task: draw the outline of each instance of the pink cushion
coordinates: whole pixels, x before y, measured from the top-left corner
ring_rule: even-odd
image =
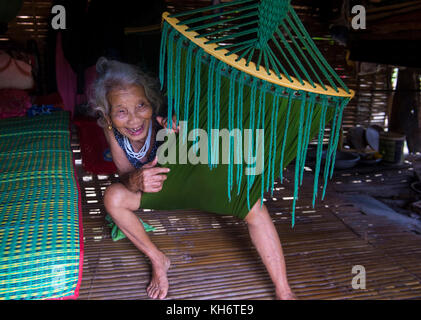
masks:
[[[28,63],[24,61],[13,58],[9,54],[4,51],[0,50],[0,89],[6,88],[21,89],[32,89],[34,86],[34,80],[32,74],[32,66]]]

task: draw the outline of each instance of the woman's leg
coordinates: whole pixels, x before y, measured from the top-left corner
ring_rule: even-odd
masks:
[[[260,207],[260,198],[248,213],[245,219],[247,223],[251,239],[263,262],[275,286],[277,299],[287,300],[296,299],[295,295],[291,290],[288,283],[284,256],[279,237],[265,204]]]
[[[152,266],[152,277],[151,282],[147,289],[148,297],[164,299],[167,294],[169,285],[168,284],[167,271],[170,265],[170,260],[152,243],[138,218],[133,212],[139,208],[141,197],[141,192],[134,193],[128,190],[123,184],[115,183],[107,188],[104,195],[104,202],[106,210],[111,216],[116,224],[134,245],[150,259]]]

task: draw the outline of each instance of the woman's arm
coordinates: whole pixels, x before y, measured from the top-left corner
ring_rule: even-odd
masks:
[[[126,156],[124,152],[119,145],[112,131],[105,128],[104,129],[104,134],[109,145],[112,156],[113,161],[117,169],[119,176],[129,173],[135,170],[133,166],[129,161]]]
[[[137,185],[131,176],[132,176],[132,172],[136,170],[131,164],[127,158],[124,152],[118,144],[112,131],[108,129],[104,128],[104,134],[109,145],[112,156],[113,161],[117,169],[117,173],[118,173],[121,183],[126,186],[127,189],[133,192],[138,192],[139,190]]]
[[[168,177],[164,174],[169,172],[168,168],[155,167],[157,163],[157,157],[151,162],[144,165],[139,169],[134,168],[127,158],[126,155],[119,145],[112,131],[110,130],[104,129],[104,133],[108,142],[114,163],[116,165],[121,183],[126,186],[127,189],[133,192],[157,192],[161,190],[163,183]]]

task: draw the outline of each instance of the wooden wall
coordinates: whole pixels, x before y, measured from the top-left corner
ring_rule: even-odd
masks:
[[[26,45],[26,41],[33,38],[37,43],[40,51],[42,52],[45,47],[49,21],[49,17],[51,9],[52,1],[50,0],[25,0],[19,13],[15,19],[9,23],[8,27],[7,38],[16,42],[24,46]]]

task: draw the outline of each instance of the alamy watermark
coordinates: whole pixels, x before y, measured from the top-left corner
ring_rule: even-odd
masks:
[[[354,7],[353,5],[351,12],[356,15],[352,18],[351,23],[352,28],[356,30],[361,29],[366,29],[366,10],[364,6],[360,5],[355,5]]]
[[[364,266],[360,265],[354,265],[352,269],[352,274],[356,274],[352,279],[352,280],[351,284],[353,289],[366,289],[366,271]]]
[[[180,120],[179,144],[176,143],[176,134],[173,130],[163,129],[159,130],[156,137],[156,141],[163,141],[162,145],[158,148],[158,161],[161,165],[170,164],[220,164],[239,164],[246,163],[245,172],[246,175],[260,175],[263,170],[262,156],[264,153],[264,129],[246,129],[242,130],[235,128],[230,131],[226,128],[220,129],[211,129],[210,136],[206,130],[200,129],[193,129],[186,133],[187,142],[183,141],[184,131],[186,127],[186,122]],[[189,148],[187,141],[193,142]]]
[[[66,10],[64,6],[62,5],[54,5],[51,10],[51,13],[56,15],[52,18],[51,24],[52,28],[55,30],[63,29],[62,30],[66,29]]]

